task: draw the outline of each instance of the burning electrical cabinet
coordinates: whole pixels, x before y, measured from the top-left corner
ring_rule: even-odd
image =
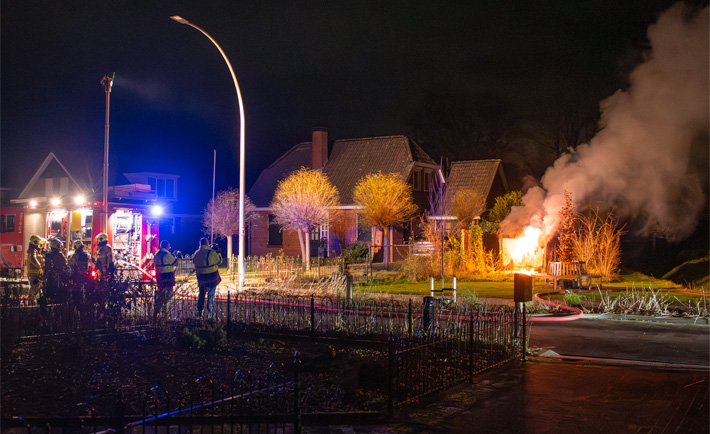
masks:
[[[541,243],[541,230],[528,226],[524,231],[522,235],[517,236],[503,235],[499,238],[500,248],[501,263],[504,269],[510,271],[543,271],[545,264],[545,247]]]

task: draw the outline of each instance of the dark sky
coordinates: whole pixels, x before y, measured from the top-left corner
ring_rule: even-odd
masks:
[[[198,31],[168,19],[178,14],[206,30],[220,43],[232,63],[242,91],[246,115],[247,189],[262,169],[297,142],[310,140],[311,126],[327,125],[331,139],[409,134],[410,121],[427,94],[443,89],[494,94],[512,102],[518,118],[546,122],[571,105],[595,109],[599,101],[624,84],[624,75],[633,66],[647,26],[673,2],[660,0],[515,2],[509,1],[211,1],[207,2],[2,0],[1,97],[2,188],[23,188],[48,152],[99,179],[103,152],[105,94],[99,80],[107,73],[117,72],[111,97],[110,138],[111,179],[124,172],[149,171],[180,174],[180,195],[194,211],[202,208],[212,195],[212,149],[218,150],[217,190],[238,185],[238,114],[236,94],[226,65],[216,48]]]

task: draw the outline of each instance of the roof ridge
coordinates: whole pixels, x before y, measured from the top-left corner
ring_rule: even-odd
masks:
[[[354,141],[358,141],[373,140],[380,139],[401,138],[405,138],[409,140],[412,140],[409,137],[403,134],[399,134],[397,135],[377,136],[369,137],[357,138],[341,139],[337,139],[333,142]]]
[[[278,158],[271,163],[267,168],[271,168],[275,166],[278,162],[284,159],[290,154],[296,150],[296,148],[310,146],[312,146],[312,142],[300,142],[290,148],[285,152]]]

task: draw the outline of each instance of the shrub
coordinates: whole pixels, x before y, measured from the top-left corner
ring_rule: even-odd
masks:
[[[352,244],[342,249],[342,256],[344,260],[351,262],[356,262],[363,259],[367,257],[369,249],[367,245],[363,244]]]
[[[219,347],[225,344],[226,337],[226,333],[221,323],[211,321],[199,328],[184,328],[178,332],[177,341],[179,345],[185,348],[198,349],[207,348],[207,349]]]

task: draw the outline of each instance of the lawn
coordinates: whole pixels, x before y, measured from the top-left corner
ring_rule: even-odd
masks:
[[[603,289],[613,289],[617,290],[651,288],[655,291],[661,290],[679,298],[684,301],[698,297],[685,294],[676,294],[672,291],[685,290],[682,286],[667,280],[658,279],[638,273],[622,275],[616,280],[611,282],[604,282]],[[513,299],[513,285],[512,274],[509,279],[497,281],[489,280],[457,281],[457,297],[475,296],[479,298],[490,298]],[[366,293],[425,296],[430,294],[430,281],[411,283],[404,280],[375,280],[371,283],[363,283],[355,285],[354,289],[355,293]],[[550,292],[554,290],[549,286],[539,286],[535,288],[536,293]],[[435,290],[441,289],[441,279],[435,279],[434,286]],[[448,289],[452,284],[451,279],[446,279],[445,284]]]

